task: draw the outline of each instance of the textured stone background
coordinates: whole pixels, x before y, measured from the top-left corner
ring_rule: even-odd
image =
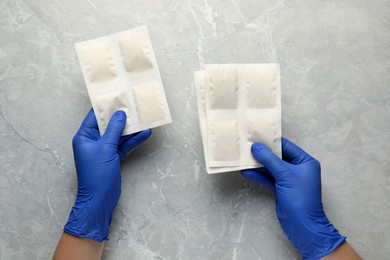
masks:
[[[321,161],[323,169],[323,201],[329,218],[365,259],[386,259],[390,253],[390,173],[390,1],[386,0],[294,0],[278,1],[232,0],[224,1],[84,0],[0,0],[0,259],[49,259],[52,254],[75,197],[76,181],[71,145],[71,139],[91,106],[88,97],[74,49],[73,43],[125,30],[144,24],[148,26],[163,79],[174,123],[154,130],[153,137],[123,163],[123,179],[122,194],[105,251],[105,259],[298,259],[299,255],[282,232],[274,211],[274,200],[271,193],[245,181],[236,173],[209,176],[205,174],[192,72],[200,69],[207,63],[280,62],[282,71],[283,133]]]

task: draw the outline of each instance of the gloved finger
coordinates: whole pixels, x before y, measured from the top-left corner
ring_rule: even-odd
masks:
[[[243,177],[249,180],[259,184],[273,191],[275,186],[275,181],[273,177],[269,175],[268,171],[264,168],[258,168],[260,169],[256,169],[242,170],[241,173]]]
[[[94,109],[90,109],[90,110],[83,121],[81,125],[80,130],[81,128],[90,129],[98,129],[98,126],[94,111],[92,110]]]
[[[128,139],[119,146],[118,152],[121,157],[125,156],[127,153],[134,149],[139,145],[149,138],[151,136],[152,130],[150,129],[148,129],[132,135],[132,137]]]
[[[282,155],[284,160],[292,164],[300,164],[314,159],[312,157],[308,154],[301,148],[292,142],[285,138],[282,138]]]
[[[272,177],[272,175],[268,170],[268,169],[264,167],[260,167],[260,168],[251,169],[261,173],[268,175],[271,177]]]
[[[81,125],[76,135],[77,136],[80,138],[85,137],[89,139],[96,140],[98,140],[100,137],[98,129],[98,125],[97,122],[93,109],[91,109],[86,116]]]
[[[103,136],[104,142],[105,142],[118,146],[121,136],[126,124],[126,115],[124,111],[118,110],[112,115],[109,123],[105,132]]]
[[[136,135],[138,133],[133,133],[133,134],[122,136],[120,138],[119,142],[119,146],[121,145],[129,139]]]
[[[265,167],[266,167],[273,177],[277,180],[278,180],[278,174],[284,170],[285,166],[285,162],[283,161],[275,154],[265,145],[262,143],[253,143],[251,149],[252,155],[253,155],[255,159]]]

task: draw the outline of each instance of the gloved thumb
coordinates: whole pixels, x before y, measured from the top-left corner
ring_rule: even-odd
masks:
[[[126,123],[126,115],[124,111],[118,110],[111,117],[110,121],[104,134],[102,138],[103,138],[105,142],[113,144],[117,146],[118,146],[120,138],[125,127]]]
[[[265,145],[262,143],[256,143],[252,144],[251,149],[252,154],[256,160],[266,168],[268,169],[268,170],[275,179],[276,180],[280,179],[279,178],[279,174],[284,167],[284,162]]]

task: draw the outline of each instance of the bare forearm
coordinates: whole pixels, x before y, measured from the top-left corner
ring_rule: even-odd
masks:
[[[101,259],[102,257],[104,246],[104,242],[100,243],[86,238],[81,238],[65,233],[63,233],[61,237],[53,257],[53,260],[66,260],[70,259],[75,260],[92,260]]]
[[[343,242],[338,248],[328,255],[325,257],[321,259],[326,260],[341,260],[339,259],[346,260],[360,260],[362,259],[357,253],[349,244],[348,242]]]

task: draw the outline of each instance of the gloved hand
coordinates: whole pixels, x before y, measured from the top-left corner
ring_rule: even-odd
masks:
[[[122,111],[116,111],[111,118],[108,126],[104,135],[100,138],[97,122],[92,108],[82,123],[80,128],[73,139],[73,146],[74,156],[78,180],[78,190],[75,204],[70,214],[69,219],[63,231],[76,236],[92,239],[96,241],[101,242],[107,239],[112,218],[112,214],[120,197],[121,189],[120,161],[123,156],[147,139],[151,134],[151,129],[134,134],[121,137],[123,131],[126,123],[126,114]]]
[[[276,156],[271,150],[261,143],[256,143],[252,145],[251,151],[253,156],[265,167],[261,168],[242,171],[242,175],[246,178],[262,185],[272,190],[276,197],[276,212],[280,223],[284,231],[292,242],[298,249],[303,259],[318,259],[327,255],[336,249],[346,238],[340,234],[329,221],[325,214],[322,204],[321,193],[321,182],[320,163],[296,145],[286,139],[282,139],[282,148],[283,160]]]

